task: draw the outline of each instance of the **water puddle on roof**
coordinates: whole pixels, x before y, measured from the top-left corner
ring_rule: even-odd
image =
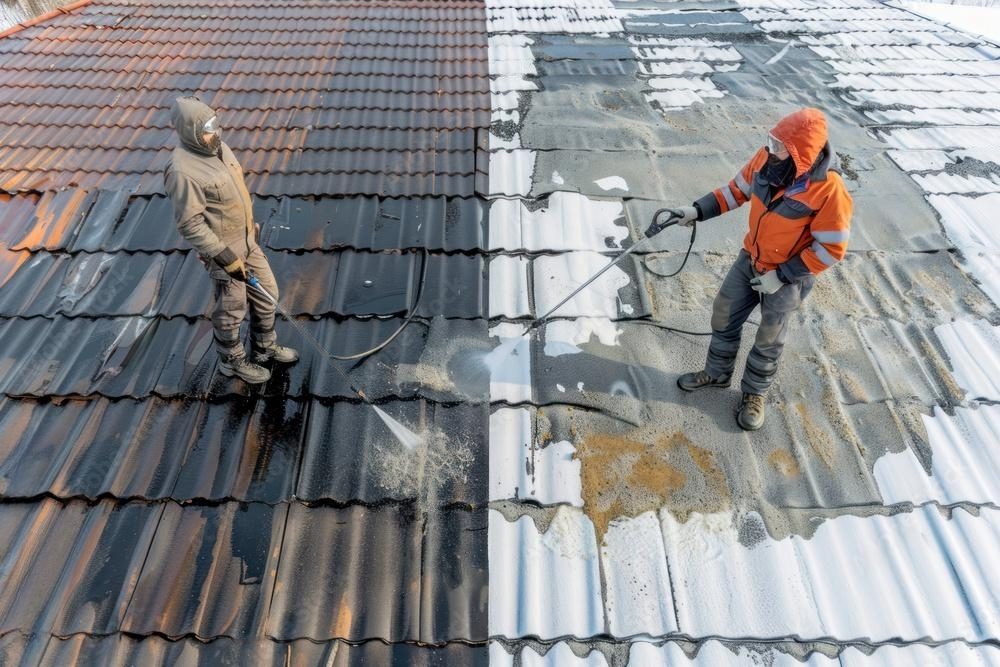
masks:
[[[639,439],[656,431],[635,432],[622,436],[602,434],[587,435],[578,447],[574,457],[580,461],[584,510],[594,523],[599,544],[603,540],[612,521],[625,517],[635,517],[664,507],[683,523],[692,512],[711,513],[727,509],[731,503],[727,477],[718,465],[712,452],[698,446],[680,432],[658,437],[650,444]]]

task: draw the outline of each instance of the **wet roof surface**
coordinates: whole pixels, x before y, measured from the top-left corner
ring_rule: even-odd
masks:
[[[993,160],[1000,48],[881,2],[844,0],[808,7],[779,0],[668,3],[555,0],[464,2],[291,2],[175,0],[152,4],[98,0],[0,38],[4,113],[0,131],[0,572],[0,665],[354,665],[733,665],[1000,664],[1000,591],[997,587],[1000,369],[999,248],[989,222],[1000,170]],[[675,377],[703,363],[706,340],[668,330],[707,331],[711,303],[743,235],[745,212],[700,225],[686,271],[674,278],[689,237],[667,231],[573,299],[530,340],[514,344],[523,327],[639,238],[653,210],[690,201],[731,178],[777,117],[807,103],[825,109],[856,209],[850,254],[822,276],[795,322],[762,431],[746,435],[733,422],[736,391],[681,395]],[[248,173],[261,240],[297,328],[279,319],[278,335],[303,357],[258,388],[220,376],[212,344],[210,280],[173,225],[158,173],[172,140],[167,109],[174,95],[193,92],[218,108],[228,141]],[[340,367],[388,413],[424,436],[418,451],[407,451],[303,336],[340,356],[370,348],[396,331],[419,298],[414,319],[385,350]]]

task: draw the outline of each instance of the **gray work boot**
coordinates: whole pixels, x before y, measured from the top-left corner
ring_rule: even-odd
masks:
[[[264,347],[255,342],[252,347],[253,349],[252,359],[254,363],[261,364],[273,361],[284,364],[293,364],[299,360],[299,354],[295,349],[273,343],[269,346]]]
[[[270,380],[271,374],[268,369],[250,361],[244,356],[235,357],[231,355],[220,359],[219,368],[220,373],[228,377],[236,376],[250,384],[260,384]]]
[[[731,376],[725,376],[718,378],[712,378],[705,370],[689,373],[680,376],[677,380],[678,387],[685,391],[693,391],[707,387],[716,387],[725,388],[730,386],[731,380]]]
[[[742,429],[749,431],[754,431],[759,429],[763,424],[765,416],[765,396],[758,394],[744,393],[737,416],[737,422]]]

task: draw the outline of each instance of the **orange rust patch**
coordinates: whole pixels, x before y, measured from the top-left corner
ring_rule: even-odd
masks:
[[[672,493],[684,485],[686,476],[667,462],[660,448],[622,437],[607,435],[594,435],[586,438],[577,449],[575,457],[581,461],[582,492],[585,510],[594,523],[599,542],[603,540],[609,524],[613,519],[624,516],[636,516],[650,510],[658,510]]]
[[[683,521],[693,511],[717,511],[722,503],[728,503],[730,495],[725,474],[718,465],[712,452],[697,446],[679,431],[658,439],[652,444],[638,440],[639,434],[635,432],[624,436],[597,434],[584,438],[577,448],[575,456],[581,463],[582,494],[585,512],[593,521],[599,542],[602,542],[611,522],[619,518],[636,516],[665,507]]]
[[[780,473],[786,477],[794,477],[799,475],[800,471],[796,461],[786,450],[776,449],[769,454],[768,459],[769,463]]]

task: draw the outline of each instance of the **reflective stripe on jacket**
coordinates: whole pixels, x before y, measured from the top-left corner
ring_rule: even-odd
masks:
[[[821,272],[843,258],[847,251],[853,206],[852,200],[839,173],[836,155],[828,143],[825,118],[817,109],[803,109],[781,120],[771,132],[784,143],[795,163],[797,177],[787,189],[774,191],[760,173],[768,158],[767,150],[762,147],[728,184],[704,196],[696,202],[705,220],[750,203],[749,228],[744,240],[744,247],[750,255],[758,273],[777,269],[787,283]]]

